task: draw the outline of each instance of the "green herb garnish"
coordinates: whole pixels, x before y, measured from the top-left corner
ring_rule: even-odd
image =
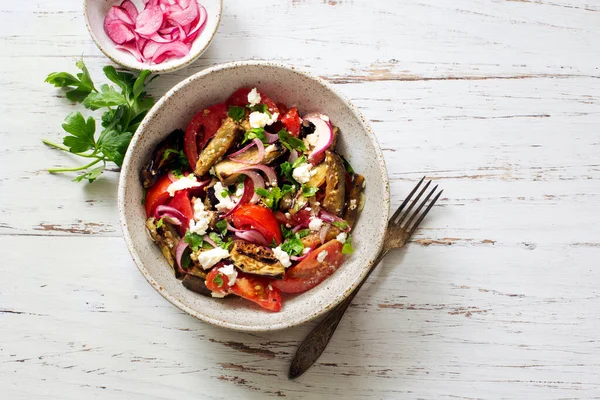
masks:
[[[342,230],[347,230],[349,225],[348,224],[346,221],[336,221],[332,222],[333,225]]]
[[[158,229],[164,226],[164,218],[160,218],[156,224],[156,228]]]
[[[248,109],[252,112],[256,112],[267,113],[268,111],[268,106],[265,104],[257,104],[253,106],[247,106]]]
[[[351,241],[351,237],[349,234],[342,248],[342,254],[346,255],[351,254],[354,252]]]
[[[184,238],[184,242],[189,244],[192,251],[197,251],[202,247],[204,243],[203,236],[200,235],[192,232],[188,230],[185,235]]]
[[[227,232],[227,221],[224,219],[219,221],[215,224],[215,226],[219,232],[220,231],[221,236],[225,236]]]
[[[316,187],[315,187],[304,185],[302,188],[302,192],[303,196],[307,198],[310,197],[315,196],[319,189]]]
[[[301,230],[295,233],[296,237],[300,239],[305,237],[310,234],[311,231],[308,229],[303,229],[305,230]]]
[[[78,167],[68,168],[50,168],[48,172],[55,173],[86,171],[73,180],[80,181],[86,179],[90,182],[95,181],[105,169],[107,162],[113,162],[120,167],[133,134],[148,111],[154,104],[154,99],[144,92],[150,70],[144,70],[136,78],[132,73],[117,71],[111,66],[106,66],[103,70],[106,77],[117,85],[118,89],[107,84],[100,85],[100,91],[96,88],[82,59],[75,64],[82,72],[74,76],[65,72],[51,73],[44,81],[60,88],[67,88],[66,97],[72,101],[82,103],[85,108],[92,110],[108,108],[102,115],[101,126],[104,128],[96,139],[96,120],[92,117],[85,118],[79,111],[67,115],[62,127],[69,134],[64,137],[62,145],[43,139],[44,144],[92,160],[89,164]],[[94,167],[98,162],[103,165]]]
[[[217,246],[227,250],[231,247],[232,243],[233,243],[231,238],[228,238],[227,242],[226,242],[215,232],[210,232],[209,237]]]
[[[230,117],[234,120],[238,122],[242,120],[245,116],[245,112],[244,108],[235,106],[229,106],[228,115]]]
[[[304,245],[300,239],[294,236],[295,237],[287,239],[281,246],[281,249],[290,255],[297,255],[295,256],[301,255],[304,249]]]
[[[213,283],[217,284],[219,288],[222,287],[223,283],[222,274],[219,273],[213,280]]]
[[[277,210],[281,198],[295,189],[292,185],[284,184],[282,188],[274,187],[269,190],[263,188],[259,188],[255,189],[256,193],[264,197],[264,201],[267,206],[274,210]]]
[[[292,165],[292,169],[293,167],[294,169],[298,167],[306,162],[306,156],[303,155],[295,160]]]
[[[280,164],[281,173],[293,184],[297,187],[300,187],[300,185],[293,177],[293,165],[287,161]]]
[[[290,150],[295,150],[306,151],[306,146],[302,140],[291,135],[284,129],[282,129],[278,132],[278,136],[283,146]]]
[[[242,144],[246,143],[251,140],[257,138],[263,142],[264,144],[268,144],[268,141],[265,135],[265,133],[264,128],[254,128],[249,131],[246,131],[244,135],[244,140],[243,138]]]
[[[344,164],[344,166],[347,172],[352,174],[355,172],[352,166],[351,165],[344,156],[339,156],[341,157]]]

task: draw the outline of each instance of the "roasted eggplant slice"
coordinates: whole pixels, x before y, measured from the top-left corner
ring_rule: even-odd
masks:
[[[239,138],[241,130],[238,124],[231,118],[227,118],[215,134],[215,135],[201,153],[197,162],[194,173],[199,176],[205,175],[215,163],[221,159],[237,141]]]
[[[186,275],[182,281],[183,286],[192,291],[211,298],[211,291],[206,287],[204,278],[200,278],[196,276],[190,275]]]
[[[272,250],[268,247],[256,245],[248,242],[236,240],[233,244],[230,256],[235,266],[243,272],[270,277],[278,279],[282,279],[285,272],[285,268],[274,255]]]
[[[167,138],[157,145],[150,160],[140,172],[140,179],[144,188],[149,188],[155,183],[159,176],[166,172],[178,159],[179,155],[177,150],[183,149],[183,142],[184,132],[178,128],[170,134]],[[175,150],[177,151],[167,151],[169,150]]]
[[[167,222],[163,223],[159,229],[156,225],[157,223],[156,218],[152,217],[146,221],[146,226],[152,239],[158,246],[177,276],[177,270],[175,264],[175,255],[177,244],[179,243],[180,237],[178,233],[172,225]]]
[[[329,147],[329,150],[334,151],[337,144],[337,140],[340,134],[339,129],[337,126],[333,126],[332,131],[332,141]]]
[[[215,173],[219,179],[223,182],[224,185],[231,185],[235,183],[237,178],[240,174],[239,170],[250,166],[252,165],[236,162],[227,159],[219,162],[215,165]],[[275,144],[267,146],[265,149],[265,154],[263,159],[260,164],[268,165],[287,151],[280,142],[276,142]],[[258,151],[259,150],[254,147],[235,158],[246,161],[254,161],[257,159]]]
[[[341,217],[344,211],[345,195],[345,179],[346,171],[342,160],[338,155],[328,150],[326,153],[326,157],[325,161],[327,168],[326,185],[325,196],[323,200],[323,208],[336,215]]]
[[[353,182],[352,182],[345,211],[344,218],[352,229],[355,226],[361,206],[363,199],[365,184],[365,180],[363,176],[359,174],[355,174]]]
[[[328,168],[326,163],[321,163],[312,169],[311,176],[310,180],[306,184],[306,186],[315,187],[319,188],[326,182],[327,172]]]
[[[313,232],[302,238],[301,240],[305,248],[306,247],[310,247],[314,248],[319,246],[322,244],[320,238],[320,232]],[[332,225],[328,231],[326,235],[325,239],[323,243],[327,243],[327,242],[336,238],[342,231],[338,228]]]

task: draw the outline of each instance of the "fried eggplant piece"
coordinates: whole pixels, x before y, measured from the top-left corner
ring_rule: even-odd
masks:
[[[355,226],[359,213],[362,208],[361,204],[364,202],[364,196],[365,180],[363,176],[359,174],[355,174],[354,179],[352,182],[345,211],[344,218],[351,228]]]
[[[272,250],[267,247],[254,244],[245,241],[237,240],[233,242],[234,243],[230,252],[230,256],[235,266],[243,272],[258,275],[266,276],[278,279],[282,279],[285,272],[285,268],[274,255]]]
[[[220,181],[222,181],[224,185],[231,185],[235,183],[237,178],[240,174],[239,170],[250,166],[252,165],[237,162],[227,159],[225,159],[215,164],[215,173]],[[266,147],[264,157],[260,164],[268,165],[276,159],[285,153],[286,150],[280,142],[277,142]],[[255,146],[235,158],[246,161],[252,161],[257,160],[258,150]]]
[[[179,150],[183,148],[183,142],[184,132],[180,128],[171,133],[168,137],[156,146],[151,158],[140,172],[140,179],[144,188],[149,188],[157,181],[158,177],[164,173],[176,162],[179,155],[177,151],[167,151],[170,150]]]
[[[186,275],[182,281],[183,286],[192,291],[211,298],[211,292],[206,286],[205,282],[205,278],[201,278],[193,275]]]
[[[240,126],[233,119],[229,117],[222,124],[208,144],[202,151],[196,164],[194,173],[198,176],[202,176],[209,172],[210,168],[221,159],[238,140],[239,140],[241,131]]]
[[[332,213],[340,217],[342,216],[344,209],[345,197],[346,171],[342,159],[336,154],[328,150],[326,153],[326,157],[325,161],[327,168],[325,196],[323,200],[323,208]]]
[[[177,244],[179,243],[180,237],[176,229],[172,225],[167,222],[163,223],[159,229],[156,225],[158,221],[153,217],[147,219],[146,226],[152,239],[157,245],[160,248],[163,255],[167,260],[169,264],[173,269],[175,274],[177,275],[177,268],[175,264],[175,256]]]

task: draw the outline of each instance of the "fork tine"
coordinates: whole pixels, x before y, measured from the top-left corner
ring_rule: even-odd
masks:
[[[418,207],[412,214],[408,220],[405,225],[407,229],[411,226],[411,223],[419,213],[424,206],[430,198],[434,193],[438,187],[438,185],[436,185],[429,193],[426,197],[420,204]]]
[[[399,215],[400,213],[406,205],[417,190],[424,180],[426,176],[424,176],[413,189],[406,198],[393,215],[390,220],[390,221],[394,221]]]
[[[411,203],[407,210],[402,214],[397,223],[397,225],[402,225],[403,222],[407,217],[410,213],[410,212],[427,189],[431,183],[432,182],[431,180],[427,182],[427,183],[421,190],[417,196]]]
[[[425,210],[420,216],[415,223],[412,228],[411,228],[408,236],[411,237],[414,232],[418,226],[422,221],[433,206],[439,198],[443,192],[443,190],[441,190],[434,198]]]

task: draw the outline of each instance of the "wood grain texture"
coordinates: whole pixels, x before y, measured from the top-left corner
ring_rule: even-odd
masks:
[[[266,59],[290,63],[327,78],[357,105],[373,125],[387,160],[394,208],[424,174],[442,183],[445,196],[406,249],[390,254],[356,298],[327,349],[315,367],[296,381],[287,381],[287,367],[296,347],[315,323],[272,334],[244,334],[222,330],[197,321],[169,305],[144,280],[131,261],[120,233],[116,208],[117,170],[109,171],[94,185],[73,184],[70,176],[53,176],[44,171],[49,166],[75,165],[76,159],[44,147],[40,137],[59,140],[63,116],[76,108],[43,80],[50,71],[73,70],[76,58],[82,55],[96,78],[107,61],[87,35],[79,1],[33,1],[0,3],[0,85],[3,93],[0,104],[0,246],[6,255],[0,266],[0,390],[6,399],[79,399],[83,396],[114,399],[269,398],[461,399],[500,398],[555,399],[600,398],[599,330],[600,190],[600,4],[584,0],[524,0],[390,1],[346,0],[226,1],[221,27],[213,45],[195,65],[153,81],[150,92],[159,97],[180,80],[213,64],[242,59]]]

